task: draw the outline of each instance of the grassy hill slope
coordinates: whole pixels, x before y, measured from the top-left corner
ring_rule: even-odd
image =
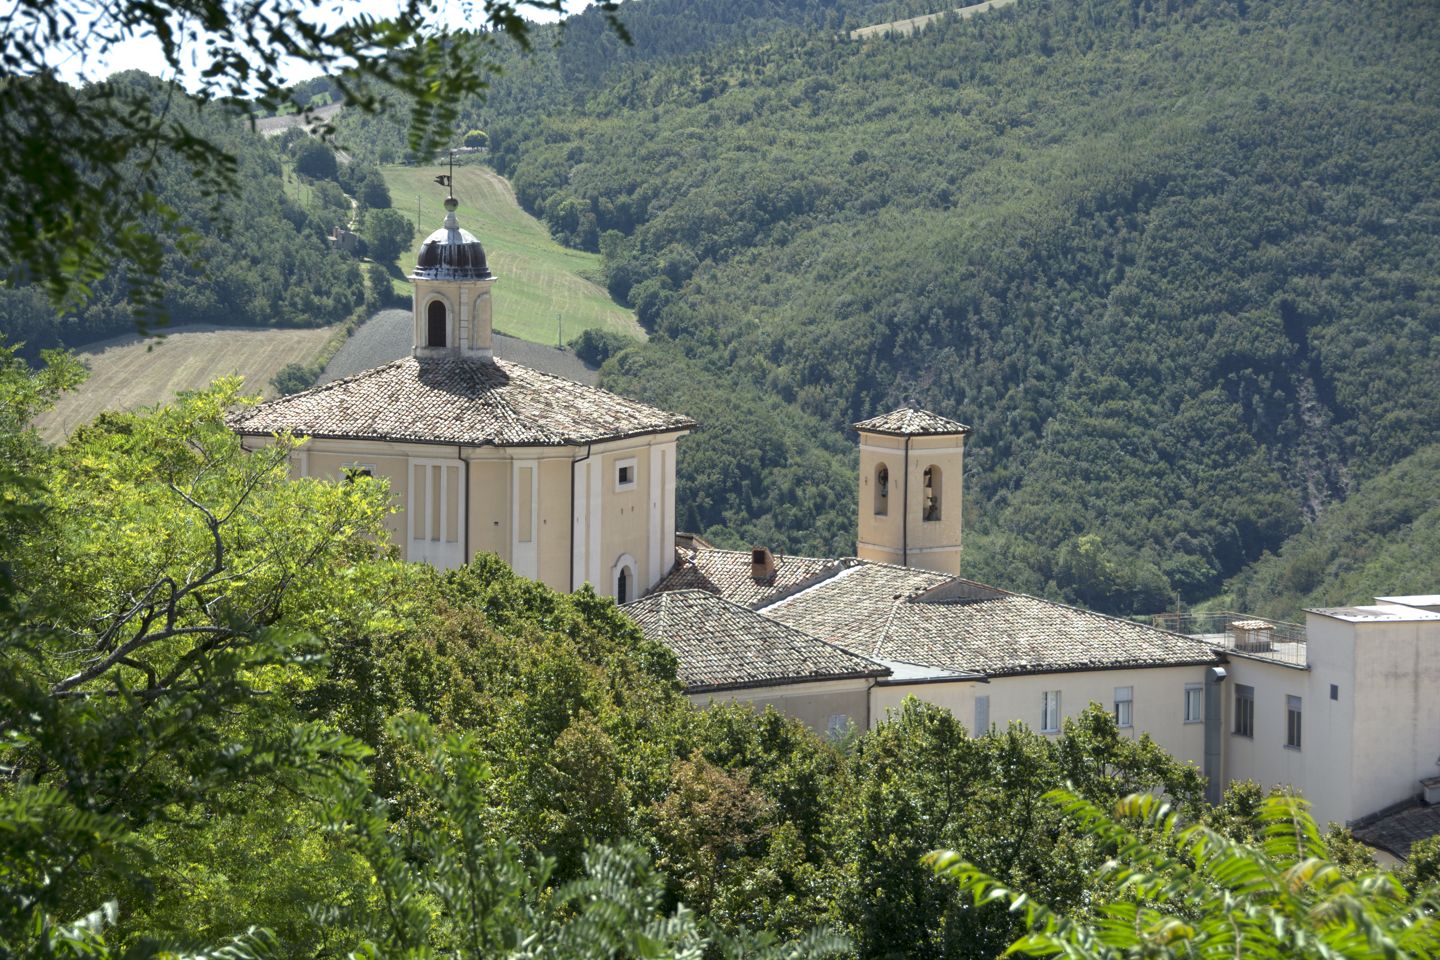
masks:
[[[336,330],[321,328],[293,329],[243,329],[196,325],[171,328],[163,339],[127,335],[88,345],[75,352],[91,371],[90,378],[76,390],[63,395],[55,408],[36,418],[35,427],[49,441],[59,441],[104,411],[131,410],[168,401],[178,392],[204,388],[219,377],[238,374],[245,378],[247,392],[274,396],[271,378],[289,362],[311,362],[321,351]]]
[[[455,196],[462,202],[457,214],[463,227],[475,235],[485,247],[491,271],[499,277],[493,293],[495,330],[523,339],[555,345],[558,332],[565,343],[586,329],[610,330],[638,338],[646,336],[630,309],[617,305],[606,290],[591,278],[601,276],[599,255],[562,246],[553,239],[544,225],[520,208],[507,180],[485,167],[466,165],[455,170]],[[415,223],[419,198],[417,236],[410,252],[399,257],[402,269],[414,265],[422,241],[444,221],[443,192],[433,181],[440,167],[433,166],[389,166],[381,168],[396,210]],[[396,278],[396,292],[411,297],[412,284]]]

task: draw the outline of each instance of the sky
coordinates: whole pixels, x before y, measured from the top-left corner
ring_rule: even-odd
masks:
[[[110,48],[104,56],[93,57],[83,64],[72,60],[54,64],[63,79],[73,83],[100,80],[116,72],[137,69],[171,79],[176,73],[165,66],[159,43],[151,36],[131,38]],[[399,0],[333,0],[316,5],[316,20],[337,24],[365,12],[378,18],[393,14],[399,7]],[[448,27],[459,28],[468,25],[467,10],[483,8],[480,0],[439,0]],[[194,88],[193,79],[207,64],[196,57],[179,76],[185,86]],[[287,81],[292,83],[312,78],[320,72],[311,65],[297,63]],[[529,19],[545,22],[559,19],[553,12],[522,7],[522,14]],[[591,0],[566,0],[567,13],[573,13],[588,5]]]

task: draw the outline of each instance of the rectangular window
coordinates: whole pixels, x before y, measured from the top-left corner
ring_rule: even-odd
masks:
[[[1060,728],[1060,691],[1043,691],[1041,732],[1048,733],[1058,733]]]
[[[1253,738],[1254,734],[1254,687],[1236,684],[1235,689],[1234,722],[1234,731],[1235,735]]]
[[[1330,699],[1333,701],[1338,701],[1339,697],[1339,688],[1337,684],[1330,684]]]
[[[1301,748],[1302,730],[1302,701],[1300,697],[1292,696],[1287,696],[1286,746],[1297,750]]]
[[[342,475],[344,482],[351,483],[360,478],[374,478],[374,466],[370,464],[353,463],[342,467]]]
[[[975,705],[975,720],[973,732],[975,736],[981,736],[989,732],[990,727],[989,712],[989,695],[976,696]]]
[[[634,488],[637,477],[637,461],[634,457],[617,462],[615,486],[617,492]]]
[[[1133,687],[1128,686],[1114,688],[1114,715],[1117,726],[1123,728],[1133,727]]]
[[[1196,723],[1203,722],[1203,684],[1186,684],[1184,692],[1184,723]]]

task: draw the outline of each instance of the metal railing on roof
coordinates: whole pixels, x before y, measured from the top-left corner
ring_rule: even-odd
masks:
[[[1164,613],[1151,616],[1152,626],[1184,634],[1207,643],[1217,650],[1302,667],[1307,666],[1305,626],[1299,624],[1231,611],[1208,611],[1204,612]]]

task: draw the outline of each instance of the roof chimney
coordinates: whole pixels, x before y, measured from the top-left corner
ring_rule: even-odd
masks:
[[[775,559],[770,549],[763,547],[753,547],[751,551],[751,576],[754,581],[761,582],[769,579],[775,574]]]

